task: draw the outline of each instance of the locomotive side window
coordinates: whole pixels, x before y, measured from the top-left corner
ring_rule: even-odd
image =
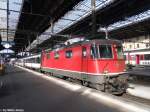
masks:
[[[71,58],[73,54],[72,55],[72,50],[68,50],[67,52],[66,50],[66,58]]]
[[[50,54],[48,53],[46,55],[48,60],[49,58],[50,60]]]
[[[82,49],[82,56],[85,57],[86,57],[87,54],[86,49],[84,46]]]
[[[116,48],[117,50],[118,59],[124,59],[123,54],[122,47],[121,46],[117,46]]]
[[[99,48],[100,58],[113,58],[112,52],[112,48],[111,45],[99,45]]]
[[[54,58],[57,59],[59,58],[59,52],[55,52],[54,54]]]
[[[126,61],[127,60],[127,56],[125,55],[123,55],[123,57]]]
[[[93,58],[98,58],[98,50],[96,45],[92,45],[90,50],[91,56],[91,58],[95,59]]]

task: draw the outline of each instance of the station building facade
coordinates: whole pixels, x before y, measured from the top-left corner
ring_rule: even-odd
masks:
[[[123,43],[123,49],[126,61],[127,64],[138,65],[150,65],[150,35],[143,35],[145,36],[141,36],[129,39],[125,39]]]

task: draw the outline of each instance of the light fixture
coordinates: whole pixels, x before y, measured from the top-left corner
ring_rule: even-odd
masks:
[[[7,50],[9,48],[13,46],[8,43],[7,43],[3,45]]]

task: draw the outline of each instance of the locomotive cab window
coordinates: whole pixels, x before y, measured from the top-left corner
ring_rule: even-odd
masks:
[[[46,55],[48,60],[49,58],[50,60],[50,54],[48,53]]]
[[[55,52],[54,54],[54,58],[57,59],[59,58],[59,52]]]
[[[98,50],[96,45],[92,45],[90,50],[91,56],[91,58],[96,59],[94,58],[98,58]]]
[[[124,59],[122,47],[121,46],[117,46],[116,48],[118,57],[118,59]]]
[[[72,50],[68,50],[67,52],[66,50],[66,58],[71,58],[73,54],[72,55]]]
[[[100,58],[113,58],[112,52],[112,48],[111,45],[99,45],[99,48]]]

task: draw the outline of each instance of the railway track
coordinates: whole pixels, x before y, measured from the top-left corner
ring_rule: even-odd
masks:
[[[118,96],[120,97],[128,99],[133,101],[147,105],[150,105],[150,100],[138,97],[132,95],[126,93],[126,94],[121,95],[123,96]]]

